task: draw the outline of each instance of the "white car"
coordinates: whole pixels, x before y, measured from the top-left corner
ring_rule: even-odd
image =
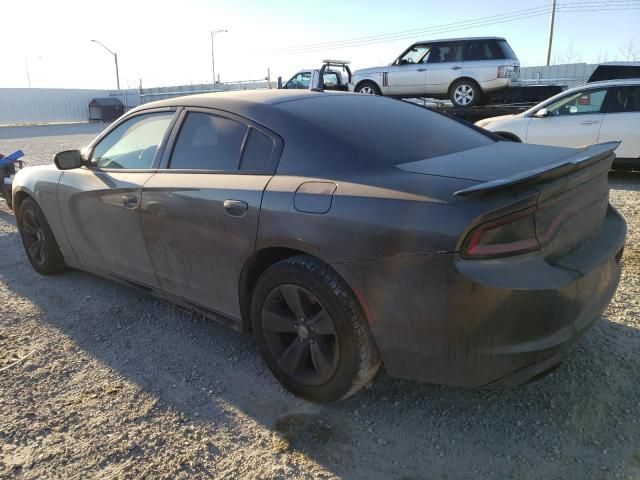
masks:
[[[476,125],[514,141],[527,143],[569,147],[577,147],[610,141],[622,141],[616,152],[616,159],[613,165],[615,169],[640,169],[640,79],[627,79],[591,83],[570,89],[551,98],[520,114],[488,118],[478,121]]]

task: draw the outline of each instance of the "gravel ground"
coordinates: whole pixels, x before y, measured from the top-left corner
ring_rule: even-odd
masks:
[[[611,175],[612,202],[627,218],[629,229],[622,281],[613,303],[557,371],[538,382],[510,391],[472,391],[396,380],[381,372],[374,383],[346,402],[325,406],[310,405],[284,392],[264,366],[250,339],[171,305],[103,279],[76,270],[46,279],[33,272],[23,252],[13,217],[0,200],[0,478],[361,478],[366,479],[471,478],[573,478],[577,479],[640,478],[640,210],[640,175]],[[0,129],[0,152],[23,148],[30,164],[49,162],[53,152],[85,145],[102,126],[83,125],[62,127],[27,127]]]

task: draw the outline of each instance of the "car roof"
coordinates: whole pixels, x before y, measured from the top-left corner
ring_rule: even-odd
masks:
[[[261,89],[259,90],[249,90],[227,91],[215,92],[183,96],[146,103],[135,108],[133,111],[155,108],[185,106],[222,109],[232,111],[235,109],[250,105],[274,105],[279,103],[297,100],[315,96],[319,93],[305,90],[269,89]]]
[[[426,44],[430,43],[451,42],[456,41],[479,40],[502,40],[506,41],[506,39],[502,37],[485,36],[487,37],[468,37],[454,38],[440,39],[420,41],[415,42],[411,45]]]
[[[640,78],[632,78],[630,79],[622,79],[606,80],[593,82],[582,84],[572,88],[568,89],[562,93],[579,90],[586,88],[597,87],[604,87],[626,85],[640,85]]]

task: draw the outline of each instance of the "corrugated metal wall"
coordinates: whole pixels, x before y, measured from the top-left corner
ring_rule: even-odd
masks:
[[[525,67],[521,67],[520,72],[520,79],[529,84],[541,83],[542,84],[557,84],[566,85],[570,88],[585,83],[597,66],[597,64],[576,63],[572,64],[566,64],[545,66]]]
[[[110,96],[108,90],[51,89],[31,88],[5,88],[0,90],[0,124],[33,123],[65,122],[88,121],[88,104],[93,98]]]

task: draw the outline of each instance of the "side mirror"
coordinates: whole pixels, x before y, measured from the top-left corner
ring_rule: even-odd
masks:
[[[78,150],[68,150],[57,153],[54,157],[54,162],[57,168],[61,170],[67,170],[81,167],[83,164],[83,158],[81,152]]]
[[[533,116],[536,118],[543,118],[548,116],[549,114],[548,110],[545,108],[540,108]]]

